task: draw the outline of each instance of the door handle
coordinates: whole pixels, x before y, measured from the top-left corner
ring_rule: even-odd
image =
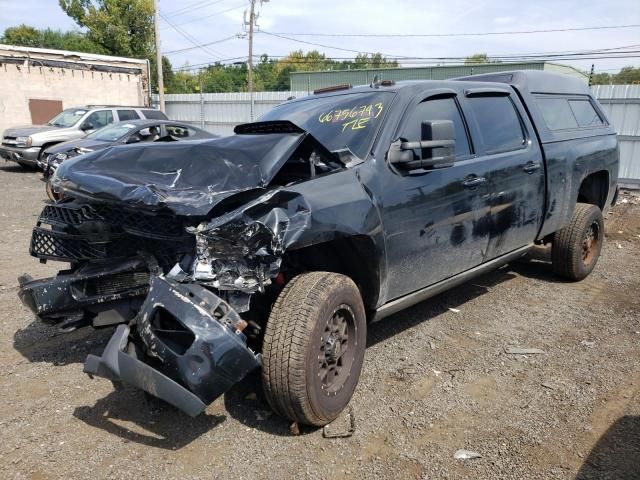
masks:
[[[529,162],[523,167],[523,171],[524,171],[529,174],[531,174],[538,170],[541,166],[540,163]]]
[[[463,181],[462,184],[465,188],[475,188],[482,184],[486,182],[486,178],[482,177],[470,177]]]

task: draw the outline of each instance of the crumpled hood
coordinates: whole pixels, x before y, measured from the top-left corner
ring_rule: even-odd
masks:
[[[77,148],[81,148],[93,150],[99,150],[112,145],[117,142],[109,142],[84,138],[86,139],[78,139],[60,143],[48,148],[46,151],[47,154],[54,154],[70,152]]]
[[[60,129],[60,127],[53,126],[47,125],[37,125],[33,126],[25,126],[15,127],[7,129],[3,132],[3,136],[12,137],[24,136],[28,136],[43,132]]]
[[[54,185],[77,194],[113,201],[125,202],[131,206],[155,209],[169,208],[178,216],[206,216],[215,205],[224,199],[239,192],[266,187],[308,134],[301,131],[290,133],[244,134],[210,140],[128,145],[111,147],[74,158],[62,163],[52,181]]]

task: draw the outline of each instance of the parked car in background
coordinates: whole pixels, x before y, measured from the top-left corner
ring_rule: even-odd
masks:
[[[142,119],[167,120],[166,115],[159,110],[136,106],[124,106],[88,105],[63,110],[45,125],[28,126],[11,128],[4,131],[0,148],[0,156],[6,160],[13,161],[24,167],[34,167],[41,158],[44,151],[53,145],[73,139],[79,139],[96,130],[114,122]]]
[[[185,123],[166,120],[131,120],[133,121],[117,122],[103,127],[87,135],[86,137],[57,144],[45,150],[37,164],[43,169],[45,177],[49,177],[62,161],[80,155],[116,145],[155,141],[163,139],[170,140],[191,140],[218,137],[215,135]]]

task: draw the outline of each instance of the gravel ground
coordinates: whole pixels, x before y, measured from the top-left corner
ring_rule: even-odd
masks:
[[[18,300],[16,276],[27,271],[38,277],[53,274],[60,265],[39,263],[27,253],[30,232],[44,200],[44,189],[36,174],[5,163],[0,166],[2,193],[0,252],[0,478],[33,479],[66,478],[328,478],[509,479],[640,478],[640,199],[617,206],[607,218],[608,239],[600,263],[592,275],[581,283],[563,283],[550,274],[547,250],[537,249],[529,257],[396,315],[370,327],[364,371],[351,405],[356,430],[350,438],[323,439],[322,430],[302,428],[300,435],[292,435],[288,423],[272,414],[262,395],[258,376],[250,377],[212,404],[201,417],[191,419],[167,406],[147,402],[140,392],[128,389],[116,392],[105,379],[92,380],[82,373],[82,363],[88,353],[100,354],[112,332],[82,329],[66,335],[38,322]],[[542,349],[545,353],[533,355],[508,355],[504,349],[515,346]],[[453,459],[457,449],[476,451],[482,458],[467,460]]]

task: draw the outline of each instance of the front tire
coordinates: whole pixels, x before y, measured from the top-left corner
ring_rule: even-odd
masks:
[[[366,319],[364,307],[358,288],[351,279],[343,275],[327,272],[309,272],[294,277],[281,292],[271,312],[266,328],[263,346],[262,375],[264,389],[267,400],[276,413],[295,422],[316,426],[323,426],[334,420],[349,403],[358,381],[363,361],[366,344]]]
[[[596,205],[577,203],[570,224],[554,234],[552,245],[552,266],[555,273],[560,276],[569,280],[578,281],[588,276],[594,268],[600,255],[604,239],[604,223],[601,210]]]

